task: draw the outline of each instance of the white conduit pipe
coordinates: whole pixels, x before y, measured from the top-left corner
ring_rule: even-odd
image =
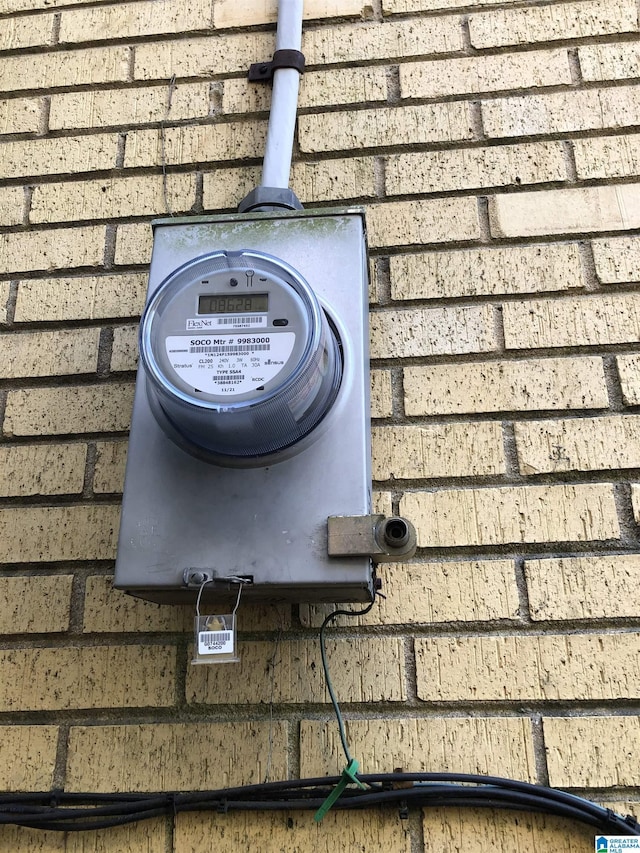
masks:
[[[282,68],[275,71],[273,77],[272,98],[263,165],[261,186],[288,189],[297,109],[300,74],[296,69]],[[301,51],[303,0],[279,0],[276,42],[276,50],[287,49]]]

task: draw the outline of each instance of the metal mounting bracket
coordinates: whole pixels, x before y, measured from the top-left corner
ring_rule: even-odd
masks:
[[[333,516],[328,518],[328,556],[369,556],[374,563],[383,562],[399,562],[408,560],[416,553],[417,539],[415,528],[411,522],[401,517],[389,517],[379,514],[358,516]]]
[[[275,52],[271,61],[265,62],[252,63],[249,69],[248,76],[249,82],[256,82],[271,83],[273,79],[273,75],[276,70],[283,68],[292,68],[296,70],[301,74],[305,71],[305,59],[304,54],[299,51],[290,49],[282,49]]]

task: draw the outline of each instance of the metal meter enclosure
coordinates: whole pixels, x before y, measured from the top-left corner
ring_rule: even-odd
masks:
[[[140,327],[140,360],[132,419],[115,578],[116,587],[157,603],[193,602],[203,578],[213,581],[204,588],[204,598],[226,597],[231,576],[248,579],[242,598],[301,601],[367,601],[373,597],[373,573],[369,556],[327,556],[327,517],[365,515],[371,513],[368,334],[368,279],[364,216],[361,209],[330,209],[164,219],[153,222],[154,240],[147,300]]]

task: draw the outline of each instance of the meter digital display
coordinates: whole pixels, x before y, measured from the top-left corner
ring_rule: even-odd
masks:
[[[238,296],[234,295],[214,294],[203,294],[198,297],[198,314],[226,314],[259,313],[268,311],[268,294],[255,294]]]
[[[310,286],[298,272],[281,260],[258,251],[218,251],[196,258],[169,274],[148,302],[140,325],[140,360],[147,377],[150,402],[156,418],[167,434],[187,449],[220,464],[264,464],[262,460],[295,444],[317,426],[334,403],[343,374],[340,341]]]

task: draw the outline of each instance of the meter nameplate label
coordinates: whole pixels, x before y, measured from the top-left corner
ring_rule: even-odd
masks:
[[[183,382],[204,393],[220,395],[239,395],[261,387],[278,375],[287,363],[295,344],[295,332],[281,332],[280,333],[228,335],[168,336],[165,341],[167,356],[173,369]]]
[[[267,323],[268,315],[252,315],[231,316],[225,315],[210,317],[192,318],[186,319],[186,330],[191,331],[204,329],[209,330],[227,331],[237,329],[266,327]]]

